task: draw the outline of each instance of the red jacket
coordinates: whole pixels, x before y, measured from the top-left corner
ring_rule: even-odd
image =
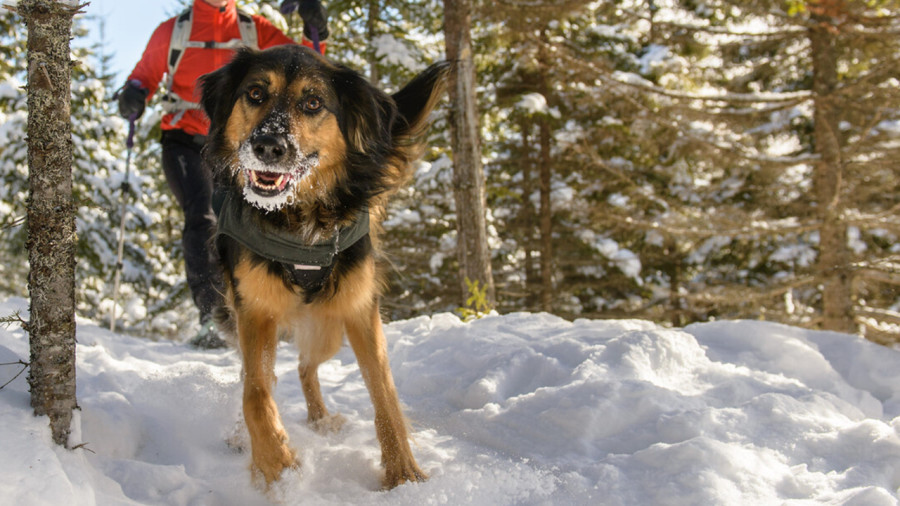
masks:
[[[198,78],[221,67],[231,59],[234,51],[229,49],[213,49],[187,48],[183,57],[176,70],[173,83],[173,91],[187,102],[199,102],[199,91],[196,84]],[[194,0],[190,40],[224,42],[241,38],[239,28],[235,0],[229,0],[224,8],[215,7],[202,0]],[[143,54],[128,79],[140,81],[142,87],[148,90],[148,99],[153,96],[168,69],[169,47],[176,18],[172,17],[159,25],[152,35]],[[176,124],[170,124],[174,114],[165,114],[161,126],[162,130],[181,129],[188,133],[206,135],[209,128],[209,121],[201,110],[188,110]],[[285,35],[263,17],[253,16],[257,31],[258,43],[260,49],[286,44],[294,44],[293,40]],[[311,47],[311,42],[303,40],[304,44]]]

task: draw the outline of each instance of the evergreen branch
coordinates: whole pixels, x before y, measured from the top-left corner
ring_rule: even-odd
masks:
[[[13,219],[8,223],[4,223],[1,227],[0,225],[0,230],[5,230],[14,228],[24,224],[26,220],[26,216],[21,216]]]
[[[9,325],[16,324],[20,324],[23,328],[27,326],[27,322],[20,317],[20,312],[16,310],[12,315],[0,317],[0,324],[8,328]]]
[[[731,108],[730,106],[718,108],[711,108],[698,111],[694,108],[691,108],[692,111],[717,115],[736,117],[758,116],[769,115],[776,112],[795,107],[807,99],[802,100],[765,104],[761,107],[755,108],[751,107],[735,108]]]
[[[723,35],[739,37],[755,37],[769,39],[776,38],[793,37],[806,31],[802,27],[762,32],[746,32],[734,31],[727,28],[708,25],[687,24],[671,21],[661,21],[626,8],[620,8],[621,11],[630,17],[652,23],[655,25],[667,27],[674,30],[681,30],[696,33],[700,32],[715,35]]]
[[[598,78],[612,84],[637,89],[673,99],[712,102],[737,103],[751,103],[768,104],[781,102],[798,103],[812,99],[813,95],[811,91],[785,92],[779,93],[735,93],[713,94],[699,94],[669,90],[650,83],[646,80],[628,79],[628,75],[621,74],[625,79],[619,78],[609,74],[598,73]]]
[[[864,268],[857,270],[857,275],[861,278],[895,286],[900,286],[900,270],[896,271],[874,269],[870,268]]]
[[[844,224],[853,226],[864,225],[870,228],[877,226],[892,228],[897,228],[897,217],[900,212],[900,203],[899,203],[886,210],[875,214],[857,214],[851,217],[845,215],[841,220]]]
[[[641,90],[672,99],[718,103],[763,104],[788,103],[794,105],[810,100],[815,97],[812,92],[808,90],[793,92],[767,93],[743,93],[701,94],[668,90],[653,84],[633,73],[634,78],[629,78],[629,74],[622,72],[610,72],[596,67],[594,63],[582,58],[575,58],[560,49],[570,49],[567,44],[561,45],[545,41],[534,35],[528,35],[533,42],[563,59],[574,68],[579,68],[590,71],[596,78],[616,86]],[[617,73],[622,77],[615,77]]]
[[[729,228],[701,228],[697,226],[687,226],[676,224],[672,224],[666,220],[657,220],[651,221],[638,219],[628,216],[609,216],[606,221],[612,225],[623,225],[633,229],[651,230],[664,233],[674,237],[683,238],[706,239],[721,236],[736,238],[745,238],[789,234],[795,235],[800,233],[817,231],[820,227],[819,223],[797,224],[791,225],[779,224],[778,221],[790,222],[793,220],[757,221],[745,226],[735,225],[733,222]],[[686,218],[682,221],[696,223],[697,219],[690,219]]]
[[[750,2],[731,0],[722,0],[725,4],[730,5],[739,9],[743,12],[751,12],[756,15],[762,17],[770,16],[790,25],[808,26],[806,20],[797,16],[793,16],[781,9],[758,8],[758,2]]]
[[[0,366],[23,365],[22,369],[9,380],[1,385],[0,386],[0,390],[1,390],[10,384],[22,374],[30,365],[30,363],[25,362],[20,359],[16,362],[0,363]]]
[[[872,261],[864,261],[852,263],[850,266],[851,270],[857,271],[861,273],[865,276],[877,277],[880,281],[889,282],[888,279],[900,280],[900,255],[894,255]],[[892,278],[882,277],[891,274],[898,276],[897,278]]]
[[[724,289],[720,289],[714,294],[708,292],[690,293],[683,296],[687,300],[695,303],[699,302],[717,306],[737,306],[757,303],[779,297],[795,289],[819,283],[819,278],[809,275],[795,278],[787,282],[772,286],[764,290],[756,290],[745,287],[731,287]]]
[[[596,218],[602,222],[606,222],[613,226],[627,224],[627,228],[659,231],[671,236],[704,239],[717,236],[740,237],[758,237],[777,234],[797,234],[819,230],[819,222],[805,223],[797,223],[791,219],[771,221],[751,220],[744,219],[719,222],[709,228],[701,229],[695,225],[685,226],[673,223],[671,219],[647,221],[628,216],[621,216],[604,214]],[[632,196],[637,196],[651,204],[670,210],[683,209],[683,204],[653,195],[648,195],[640,185],[619,168],[606,163],[597,151],[595,146],[588,144],[586,141],[577,146],[577,151],[591,159],[595,166],[612,175],[617,180],[633,190]],[[696,217],[684,216],[679,222],[694,224],[698,223]],[[891,213],[886,211],[885,216]]]
[[[786,166],[791,166],[803,163],[813,162],[819,159],[820,155],[813,153],[803,153],[792,156],[773,156],[761,154],[757,151],[749,149],[734,141],[725,141],[718,139],[705,137],[697,134],[693,131],[685,131],[683,125],[659,115],[655,118],[658,124],[682,133],[682,138],[700,143],[721,152],[729,153],[749,162],[764,164],[776,164]],[[702,112],[692,108],[691,111]]]
[[[560,8],[572,8],[584,5],[584,2],[579,0],[498,0],[498,3],[517,8],[544,9],[552,9],[556,10]]]
[[[896,36],[900,31],[900,26],[897,26],[898,16],[889,16],[867,15],[863,12],[857,13],[847,10],[842,12],[839,20],[826,15],[821,21],[809,16],[792,15],[780,9],[755,10],[755,15],[764,16],[772,16],[787,24],[803,27],[807,29],[825,24],[835,32],[852,35],[857,34],[872,36]],[[756,3],[737,0],[722,0],[727,4],[739,8],[744,12],[749,11],[754,11]],[[865,7],[865,2],[857,2],[856,5]],[[837,22],[826,23],[823,19],[830,19]],[[876,27],[886,27],[880,30]]]
[[[900,325],[900,313],[888,310],[869,307],[858,307],[853,310],[857,316],[874,319],[894,325]]]
[[[683,133],[684,138],[702,143],[719,151],[729,152],[747,161],[764,164],[795,165],[819,160],[819,154],[809,153],[792,156],[768,156],[753,152],[735,142],[724,142],[699,136],[692,132],[685,132],[684,127],[674,121],[666,119],[650,108],[634,99],[627,92],[623,97],[637,107],[653,114],[659,124]],[[783,94],[776,99],[754,101],[753,97],[760,96],[755,94],[729,94],[730,98],[747,103],[760,103],[772,106],[779,105],[783,108],[794,107],[813,98],[812,91]],[[539,44],[557,49],[554,53],[568,62],[575,68],[580,67],[593,73],[594,78],[630,88],[631,84],[611,78],[610,73],[599,69],[591,63],[571,56],[559,46],[552,45],[538,39],[533,39]],[[706,96],[671,92],[649,84],[640,84],[633,87],[673,98],[693,100],[728,101]],[[690,111],[707,115],[713,113],[702,108],[688,107]]]
[[[875,130],[878,125],[881,121],[884,111],[884,107],[879,107],[872,116],[868,123],[864,128],[864,131],[856,142],[850,143],[843,148],[842,158],[851,162],[854,156],[859,154],[865,145],[865,142]]]
[[[852,81],[844,84],[835,91],[835,94],[841,97],[848,97],[852,101],[876,88],[877,85],[890,79],[894,79],[900,68],[900,58],[896,58],[883,62],[879,62],[879,66]]]

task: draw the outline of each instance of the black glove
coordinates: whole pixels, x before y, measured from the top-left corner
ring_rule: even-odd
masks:
[[[146,99],[148,94],[148,90],[141,87],[138,81],[131,80],[127,82],[118,90],[114,96],[118,100],[119,114],[124,118],[129,119],[133,117],[138,118],[143,114],[146,104]]]
[[[132,196],[137,196],[136,190],[127,180],[123,180],[123,181],[120,185],[119,189],[121,193],[125,194],[126,193]]]
[[[304,34],[308,39],[312,39],[311,27],[315,27],[318,32],[318,37],[320,41],[326,40],[329,34],[327,25],[328,17],[328,13],[322,4],[320,0],[284,0],[280,8],[281,13],[287,15],[297,10],[304,23]]]

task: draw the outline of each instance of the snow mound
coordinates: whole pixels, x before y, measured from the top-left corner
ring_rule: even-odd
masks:
[[[645,321],[568,321],[546,314],[518,313],[464,323],[448,313],[393,323],[386,328],[395,380],[412,427],[415,455],[431,480],[380,492],[379,451],[372,422],[373,410],[351,350],[346,347],[319,371],[327,406],[348,419],[341,433],[322,436],[305,426],[306,409],[296,372],[296,353],[287,343],[279,347],[276,396],[287,431],[304,464],[265,494],[250,485],[248,454],[229,448],[240,406],[240,360],[234,351],[197,351],[172,342],[153,342],[107,332],[91,322],[79,321],[78,380],[79,411],[72,440],[90,450],[63,451],[52,444],[46,420],[32,417],[24,374],[0,392],[0,496],[10,504],[109,504],[210,505],[301,504],[604,504],[841,504],[896,505],[900,483],[900,353],[842,334],[810,331],[763,322],[718,322],[670,330]],[[21,328],[0,328],[0,364],[28,358],[27,336]],[[0,315],[27,308],[19,298],[0,303]],[[10,380],[22,366],[2,366],[0,384]]]

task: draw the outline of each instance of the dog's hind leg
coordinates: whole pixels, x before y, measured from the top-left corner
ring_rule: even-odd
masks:
[[[272,395],[275,384],[274,368],[277,342],[275,321],[271,316],[260,311],[253,312],[245,311],[238,313],[237,321],[244,371],[243,411],[251,442],[253,468],[261,473],[267,484],[277,480],[285,468],[300,466],[293,451],[287,444],[288,438],[281,421],[277,406]]]
[[[329,414],[322,397],[318,374],[319,365],[332,357],[339,351],[343,338],[343,327],[340,321],[323,313],[321,308],[312,309],[307,307],[303,315],[293,327],[296,343],[300,352],[298,371],[308,410],[307,420],[310,427],[321,433],[340,431],[345,419],[338,414]]]
[[[406,421],[402,413],[389,365],[386,342],[383,331],[377,302],[373,301],[369,309],[348,317],[346,322],[347,336],[357,358],[361,372],[367,386],[374,406],[376,433],[382,449],[382,462],[385,472],[383,483],[384,487],[389,489],[408,481],[424,481],[428,476],[420,469],[414,458],[409,444]]]
[[[344,417],[339,414],[330,414],[327,409],[322,398],[320,386],[317,373],[319,364],[300,364],[299,371],[300,378],[308,409],[308,425],[319,433],[336,432],[341,429],[345,421]]]

